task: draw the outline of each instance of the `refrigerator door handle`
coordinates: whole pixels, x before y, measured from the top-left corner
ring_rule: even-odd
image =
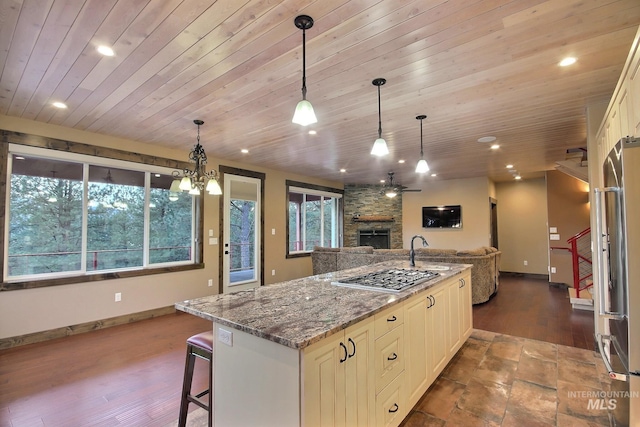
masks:
[[[615,187],[607,187],[594,189],[596,228],[596,260],[598,267],[598,298],[599,302],[598,306],[599,315],[603,317],[619,320],[623,320],[627,317],[622,313],[607,311],[605,301],[606,290],[605,285],[607,281],[604,268],[605,262],[604,255],[605,251],[603,241],[606,236],[603,230],[602,217],[602,200],[604,193],[609,192],[619,193],[621,188]]]
[[[625,373],[619,373],[614,371],[612,367],[611,363],[605,352],[604,345],[605,340],[611,342],[611,336],[607,335],[597,334],[597,341],[599,349],[600,354],[602,358],[609,377],[616,380],[623,381],[629,381],[629,374]]]

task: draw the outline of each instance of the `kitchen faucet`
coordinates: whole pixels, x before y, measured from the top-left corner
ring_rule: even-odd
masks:
[[[414,243],[414,239],[419,238],[422,240],[423,247],[427,247],[428,245],[427,241],[426,240],[423,236],[419,235],[414,235],[411,240],[410,251],[410,266],[413,267],[415,266],[415,262],[414,257],[415,259]]]

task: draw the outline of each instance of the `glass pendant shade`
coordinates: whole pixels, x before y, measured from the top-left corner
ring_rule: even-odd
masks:
[[[312,106],[310,102],[304,99],[297,104],[293,118],[291,123],[302,125],[300,126],[305,126],[318,122],[316,117]]]
[[[381,156],[387,155],[389,152],[388,147],[385,140],[383,138],[379,138],[377,139],[376,139],[372,148],[371,153],[372,155]]]
[[[179,189],[183,191],[190,191],[192,188],[191,184],[191,180],[189,177],[185,176],[180,180]]]
[[[221,187],[216,179],[210,179],[207,184],[206,189],[207,192],[211,195],[221,195],[222,193]]]
[[[170,193],[171,192],[177,193],[181,191],[180,184],[181,184],[181,180],[179,179],[174,179],[172,182],[170,189]]]
[[[177,201],[179,198],[179,192],[175,192],[171,191],[169,194],[169,200],[173,202],[173,201]]]
[[[416,173],[425,173],[429,171],[429,167],[426,161],[427,160],[421,159],[418,163],[416,167]]]
[[[390,197],[388,198],[393,198],[397,196],[397,192],[393,189],[391,189],[385,192],[385,196]]]
[[[189,190],[189,194],[194,195],[200,195],[200,191],[198,187],[196,186],[195,186]]]

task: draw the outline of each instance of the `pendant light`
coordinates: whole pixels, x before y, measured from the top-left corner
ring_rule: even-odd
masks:
[[[380,87],[386,83],[386,79],[382,78],[377,78],[372,81],[373,85],[378,87],[378,102],[379,118],[378,137],[375,141],[370,154],[377,156],[383,156],[388,154],[389,152],[386,142],[382,137],[381,116],[380,88]]]
[[[310,16],[304,15],[299,15],[294,20],[295,26],[302,30],[303,48],[302,54],[303,64],[302,91],[302,100],[297,104],[293,118],[291,122],[302,126],[306,126],[317,122],[317,120],[312,105],[306,98],[306,68],[305,31],[313,27],[314,21]]]
[[[187,191],[193,195],[199,195],[203,190],[208,192],[211,195],[221,195],[222,191],[218,181],[219,175],[216,170],[206,171],[207,156],[200,142],[200,126],[205,123],[201,120],[192,121],[197,125],[197,142],[193,149],[189,154],[189,161],[195,164],[193,170],[186,168],[181,171],[174,171],[173,174],[174,179],[170,189],[170,200],[177,200],[176,193],[180,191]]]
[[[424,115],[420,115],[415,118],[420,120],[420,159],[416,167],[416,173],[425,173],[429,171],[429,166],[424,158],[423,149],[423,142],[422,121],[428,116]]]

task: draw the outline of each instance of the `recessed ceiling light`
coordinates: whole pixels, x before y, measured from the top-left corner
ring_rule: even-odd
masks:
[[[574,64],[577,60],[575,57],[565,57],[559,64],[559,65],[564,67],[567,66]]]
[[[68,106],[64,103],[60,102],[53,102],[52,105],[57,108],[62,109],[66,109],[67,107]]]
[[[161,174],[157,173],[156,172],[155,177],[161,177]]]
[[[113,49],[105,45],[101,45],[97,47],[97,51],[101,54],[105,56],[110,56],[108,57],[114,56],[114,52]]]
[[[515,180],[521,180],[521,176],[519,175],[517,175],[513,178],[515,178]]]
[[[381,181],[380,179],[380,183],[386,183],[386,180],[382,179]]]
[[[247,149],[241,149],[241,153],[245,154],[249,153],[249,150]]]
[[[345,173],[346,171],[346,169],[342,168],[344,169],[340,169],[341,174],[342,173]]]
[[[431,174],[431,177],[436,177],[437,175],[438,174],[435,173]]]
[[[512,169],[513,167],[513,165],[511,164],[507,164],[506,167],[508,169]]]
[[[492,150],[496,150],[500,148],[500,145],[498,144],[494,144],[490,147]]]
[[[398,163],[402,164],[406,162],[405,161],[404,159],[400,159],[399,161],[398,159]]]
[[[486,136],[484,137],[478,138],[478,140],[477,141],[481,143],[487,143],[494,142],[497,138],[494,136]]]
[[[311,130],[307,133],[310,135],[315,135],[318,133],[314,130]]]
[[[26,159],[22,156],[15,156],[14,159],[19,160],[23,160]]]

